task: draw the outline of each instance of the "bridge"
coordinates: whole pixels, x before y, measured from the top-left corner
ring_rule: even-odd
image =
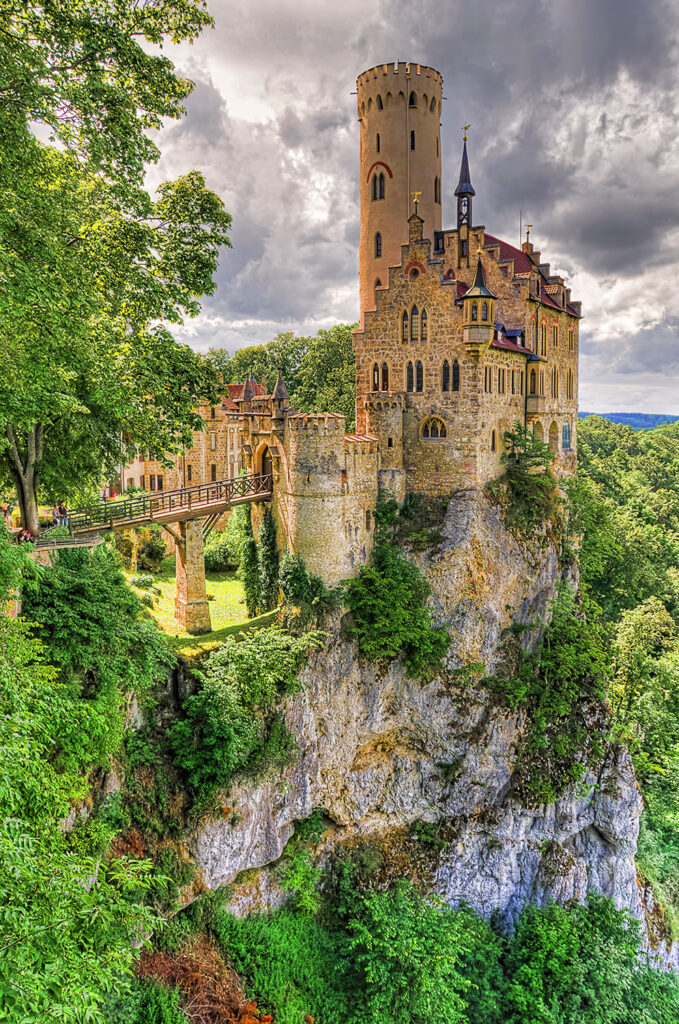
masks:
[[[157,524],[163,527],[175,540],[177,554],[175,616],[189,633],[203,633],[212,631],[206,590],[203,545],[206,538],[220,516],[235,506],[250,502],[271,500],[273,491],[272,474],[253,474],[170,491],[157,492],[151,495],[133,496],[74,509],[67,516],[73,540],[59,546],[73,546],[81,537],[84,544],[92,544],[92,537],[114,530]]]

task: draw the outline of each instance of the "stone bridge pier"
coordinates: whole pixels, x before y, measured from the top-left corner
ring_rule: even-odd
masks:
[[[192,519],[184,522],[178,522],[172,533],[176,541],[176,577],[175,618],[189,633],[198,634],[211,632],[211,621],[206,589],[204,557],[203,530],[203,519]]]

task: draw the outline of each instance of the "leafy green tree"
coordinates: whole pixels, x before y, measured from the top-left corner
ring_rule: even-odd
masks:
[[[241,557],[239,572],[243,582],[247,612],[250,619],[256,615],[260,606],[260,593],[261,581],[259,565],[259,557],[253,531],[250,504],[246,504],[244,510],[241,521],[242,534],[240,547]]]
[[[557,513],[557,486],[551,467],[555,457],[550,447],[517,421],[511,430],[503,433],[504,449],[501,456],[501,462],[505,467],[504,479],[509,496],[505,511],[509,524],[521,534],[531,535],[535,529]]]
[[[301,412],[331,411],[345,415],[347,430],[352,431],[355,425],[355,402],[356,398],[355,381],[356,370],[352,334],[357,324],[340,324],[329,329],[319,331],[316,337],[307,339],[308,343],[293,386],[289,388],[292,404]]]
[[[267,507],[264,513],[260,529],[259,542],[259,568],[260,572],[259,603],[262,611],[268,611],[276,607],[278,602],[279,584],[279,556],[276,537],[276,527],[271,509]]]

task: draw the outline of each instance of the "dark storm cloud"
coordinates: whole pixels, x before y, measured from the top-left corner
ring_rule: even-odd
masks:
[[[457,179],[461,124],[471,120],[470,155],[476,192],[475,219],[514,242],[518,237],[519,209],[534,224],[533,239],[551,265],[568,271],[585,303],[582,376],[627,386],[636,359],[643,359],[647,371],[678,373],[672,339],[676,339],[675,279],[679,265],[679,163],[676,50],[679,9],[664,0],[481,0],[434,0],[331,3],[327,0],[211,0],[216,29],[179,53],[179,68],[197,82],[186,120],[162,133],[163,176],[199,166],[233,215],[233,249],[223,253],[217,289],[191,339],[197,345],[265,342],[279,329],[313,330],[320,324],[357,317],[358,149],[354,90],[357,73],[378,63],[400,59],[430,64],[443,73],[444,221],[453,224],[452,192]],[[643,352],[654,324],[661,324],[651,364]]]

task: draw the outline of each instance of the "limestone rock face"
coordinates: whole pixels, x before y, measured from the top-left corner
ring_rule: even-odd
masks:
[[[287,724],[299,743],[301,757],[295,766],[259,785],[243,783],[229,793],[237,817],[206,823],[196,836],[193,851],[209,889],[230,882],[244,869],[263,866],[279,858],[295,823],[321,804],[335,824],[331,842],[357,837],[381,837],[416,822],[445,820],[449,840],[438,858],[432,875],[437,890],[453,905],[464,899],[485,915],[498,910],[511,924],[527,901],[583,899],[589,889],[599,890],[640,917],[645,916],[633,863],[642,803],[629,756],[623,748],[610,748],[596,776],[590,773],[552,805],[527,809],[512,794],[512,764],[526,725],[524,713],[508,711],[476,684],[450,683],[444,673],[425,684],[409,678],[402,662],[378,665],[363,660],[336,620],[325,649],[314,654],[303,674],[305,689],[286,707]],[[549,547],[528,552],[504,529],[498,513],[479,492],[461,492],[449,503],[440,548],[419,561],[434,589],[433,604],[437,621],[449,623],[453,637],[448,668],[481,661],[491,673],[501,657],[500,634],[513,621],[545,615],[560,575],[555,551]]]

